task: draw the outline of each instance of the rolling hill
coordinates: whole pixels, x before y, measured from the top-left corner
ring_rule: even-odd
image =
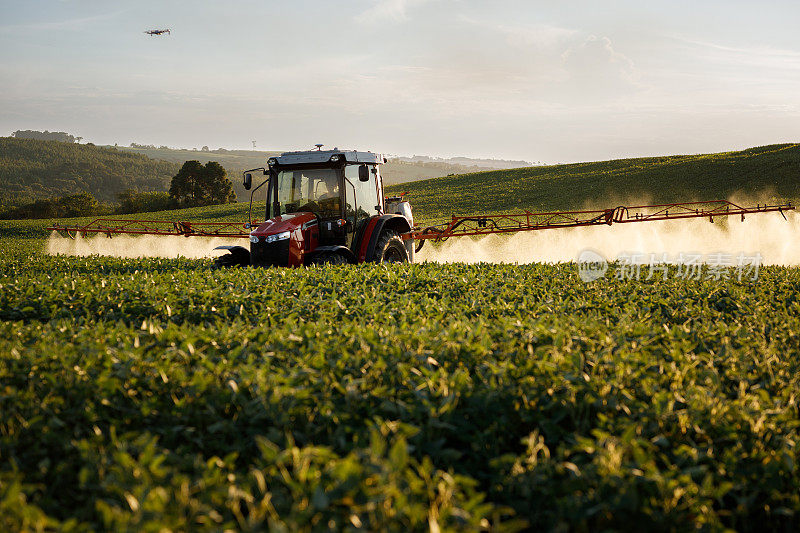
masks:
[[[249,195],[242,187],[240,178],[242,171],[265,166],[267,158],[278,155],[283,151],[229,150],[224,149],[210,150],[183,149],[137,145],[133,147],[117,147],[118,150],[141,154],[153,159],[159,159],[182,164],[186,160],[197,160],[203,163],[215,161],[221,164],[226,170],[240,201],[249,200]],[[525,164],[521,162],[485,159],[480,160],[465,158],[437,159],[417,156],[413,158],[394,157],[390,156],[387,163],[383,165],[381,172],[387,185],[456,174],[470,173],[488,169],[500,169],[516,163]]]
[[[218,149],[210,151],[147,147],[123,147],[83,145],[73,143],[8,137],[0,137],[0,184],[6,192],[0,199],[0,207],[16,206],[37,200],[85,192],[89,192],[102,202],[116,202],[118,194],[127,189],[142,191],[167,191],[172,177],[186,160],[197,160],[204,163],[218,161],[226,170],[240,201],[249,201],[249,194],[242,186],[240,176],[244,170],[264,166],[268,158],[281,152]],[[397,183],[451,174],[477,171],[480,167],[436,161],[423,161],[409,162],[392,159],[383,168],[386,183]]]
[[[84,192],[89,192],[101,201],[108,202],[115,201],[117,194],[127,189],[136,189],[142,191],[166,190],[172,177],[181,166],[171,162],[153,160],[141,155],[116,150],[111,148],[52,141],[0,137],[0,185],[5,193],[0,198],[0,205],[14,205],[40,199]]]
[[[672,203],[681,201],[727,199],[731,197],[795,200],[800,199],[800,144],[780,144],[724,153],[643,158],[522,168],[443,177],[388,187],[389,194],[408,192],[417,217],[428,222],[448,217],[452,214],[499,213],[520,210],[542,211],[613,207],[622,204],[649,203]]]

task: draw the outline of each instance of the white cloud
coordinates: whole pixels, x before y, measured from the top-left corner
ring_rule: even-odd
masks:
[[[621,96],[643,86],[639,83],[637,71],[632,60],[623,54],[615,50],[609,38],[590,35],[582,42],[572,47],[562,54],[563,65],[569,77],[568,85],[571,90],[581,92],[588,98],[601,98]]]
[[[78,18],[69,19],[58,21],[42,22],[38,22],[23,24],[0,26],[0,32],[6,33],[40,31],[82,31],[100,22],[113,19],[129,10],[127,8],[110,13]]]
[[[728,63],[743,66],[756,66],[766,68],[772,68],[800,70],[800,51],[763,46],[745,47],[736,47],[698,40],[675,37],[679,41],[696,51],[700,51],[705,59],[719,63]]]
[[[464,17],[461,19],[475,26],[483,26],[505,37],[506,44],[515,48],[550,48],[563,43],[576,34],[577,30],[546,24],[513,25],[499,24],[487,25],[486,21],[478,21]]]
[[[408,10],[412,7],[431,1],[429,0],[377,0],[374,5],[356,17],[356,20],[361,23],[374,23],[388,20],[398,22],[408,20]]]

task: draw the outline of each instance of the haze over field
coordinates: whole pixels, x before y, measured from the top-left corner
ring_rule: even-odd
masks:
[[[698,261],[709,262],[721,256],[735,265],[739,257],[752,258],[758,256],[759,264],[791,266],[800,265],[800,251],[795,244],[800,228],[800,214],[788,212],[785,219],[777,213],[753,215],[742,221],[734,217],[722,224],[711,224],[707,219],[654,222],[648,223],[549,230],[517,233],[509,237],[493,235],[474,240],[466,239],[452,239],[439,247],[425,246],[415,260],[445,263],[520,263],[577,261],[582,251],[592,250],[608,261],[627,259],[634,263],[644,264],[643,273],[647,274],[650,263],[678,262],[682,253],[684,258],[696,254],[702,256]]]
[[[787,0],[762,3],[735,1],[574,2],[445,0],[364,0],[280,2],[142,1],[134,4],[65,0],[0,3],[0,133],[6,135],[17,129],[64,130],[99,144],[140,142],[171,146],[249,148],[254,139],[260,149],[305,148],[316,142],[392,153],[506,158],[553,163],[665,154],[714,152],[796,140],[800,129],[800,48],[796,36],[800,5]],[[151,38],[143,30],[170,27],[171,35]]]

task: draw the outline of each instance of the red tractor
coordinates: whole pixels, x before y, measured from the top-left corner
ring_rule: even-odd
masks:
[[[410,203],[397,198],[384,198],[379,166],[386,161],[380,154],[335,149],[322,151],[319,145],[317,150],[290,152],[268,159],[268,167],[244,172],[244,189],[251,190],[254,175],[263,174],[268,178],[252,190],[250,202],[250,250],[240,246],[218,247],[229,251],[214,262],[217,267],[244,266],[294,266],[372,262],[412,262],[414,250],[412,237],[413,219]],[[266,192],[265,222],[252,223],[252,205],[255,192],[263,187]]]

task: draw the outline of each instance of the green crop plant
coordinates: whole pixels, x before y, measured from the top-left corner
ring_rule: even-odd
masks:
[[[573,265],[364,265],[326,268],[211,271],[207,261],[23,256],[0,259],[0,525],[5,529],[58,529],[212,530],[235,529],[338,530],[623,529],[794,529],[800,512],[798,461],[800,368],[800,270],[793,268],[763,267],[758,282],[603,279],[584,285]]]

